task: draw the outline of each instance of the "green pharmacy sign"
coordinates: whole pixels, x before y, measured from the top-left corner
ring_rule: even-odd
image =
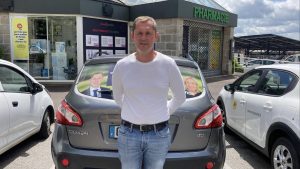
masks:
[[[218,22],[223,24],[227,24],[229,21],[229,14],[227,14],[227,13],[214,10],[201,7],[194,7],[193,16],[196,18],[202,19],[214,22]]]

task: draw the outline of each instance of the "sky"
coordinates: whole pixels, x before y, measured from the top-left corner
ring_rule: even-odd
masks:
[[[298,40],[300,40],[300,4],[299,0],[214,0],[230,12],[238,15],[238,22],[237,26],[234,30],[234,36],[242,36],[264,34],[274,34]]]

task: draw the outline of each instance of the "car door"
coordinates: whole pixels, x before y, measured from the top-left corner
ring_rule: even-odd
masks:
[[[9,143],[16,140],[21,137],[22,137],[28,133],[32,130],[34,126],[32,114],[32,110],[33,106],[31,101],[32,99],[32,93],[28,92],[29,84],[29,80],[24,74],[10,66],[0,66],[0,71],[1,73],[0,80],[2,83],[4,99],[7,101],[8,107],[10,111],[9,118],[9,131],[7,139]]]
[[[271,123],[272,118],[274,114],[281,114],[282,104],[283,100],[282,96],[286,91],[287,88],[291,85],[293,78],[292,74],[285,71],[279,70],[269,70],[266,74],[262,79],[258,85],[257,94],[253,94],[248,96],[246,110],[246,137],[262,147],[266,146],[265,145],[265,140],[267,131]]]
[[[263,72],[262,70],[254,70],[252,71],[247,73],[240,79],[234,84],[235,88],[235,92],[231,95],[230,102],[230,108],[231,112],[227,113],[227,121],[228,125],[235,129],[237,131],[244,135],[245,135],[245,130],[246,124],[245,117],[245,113],[247,102],[249,95],[253,95],[258,81],[260,78]]]
[[[0,79],[0,104],[1,102],[0,111],[0,155],[3,149],[7,144],[7,136],[9,128],[9,111],[10,113],[7,103],[7,99],[6,101],[3,91],[3,89],[2,84]]]

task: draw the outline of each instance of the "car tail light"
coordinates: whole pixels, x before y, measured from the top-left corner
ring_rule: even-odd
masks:
[[[58,108],[58,109],[56,113],[56,122],[60,124],[67,125],[78,126],[82,126],[83,122],[79,114],[70,107],[70,105],[68,105],[66,101],[63,100]]]
[[[61,165],[62,163],[63,167],[68,167],[69,165],[69,160],[66,158],[65,158],[61,160]]]
[[[198,117],[194,125],[195,128],[198,129],[214,128],[221,127],[222,125],[223,119],[221,111],[218,105],[216,104],[215,104],[208,110],[205,113]]]
[[[215,165],[211,162],[207,162],[206,167],[206,169],[212,169],[214,166]]]

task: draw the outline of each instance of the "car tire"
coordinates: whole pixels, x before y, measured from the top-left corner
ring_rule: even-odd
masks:
[[[295,149],[295,148],[291,142],[291,141],[286,138],[282,137],[279,137],[274,143],[272,147],[271,156],[270,154],[272,168],[274,169],[281,168],[293,169],[297,169],[300,167],[299,164],[299,157]],[[275,160],[276,158],[276,162]]]
[[[41,139],[46,139],[50,136],[51,132],[50,128],[51,124],[50,118],[50,114],[48,110],[46,110],[44,114],[43,119],[42,121],[40,130],[38,134]]]
[[[224,127],[224,131],[226,134],[230,134],[231,132],[227,125],[226,114],[225,108],[223,104],[224,103],[219,103],[219,107],[221,110],[223,119]]]

